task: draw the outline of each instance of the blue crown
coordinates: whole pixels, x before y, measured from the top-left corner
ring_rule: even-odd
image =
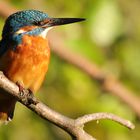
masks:
[[[8,34],[12,34],[12,33],[17,31],[19,29],[24,26],[33,25],[34,25],[40,21],[44,20],[44,19],[48,18],[48,15],[47,14],[40,11],[34,10],[27,10],[23,11],[20,11],[13,14],[8,17],[5,23],[2,34],[2,37],[6,36]]]

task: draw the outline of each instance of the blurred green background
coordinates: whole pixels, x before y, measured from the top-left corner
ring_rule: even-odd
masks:
[[[51,17],[84,17],[87,19],[85,22],[56,28],[52,30],[61,33],[65,36],[64,40],[65,46],[100,66],[105,72],[114,74],[124,84],[135,93],[140,93],[140,38],[140,19],[139,15],[140,11],[140,0],[69,0],[71,1],[62,0],[4,0],[17,8],[22,10],[27,9],[36,9],[47,12]],[[70,117],[75,118],[84,114],[96,112],[110,112],[121,116],[134,122],[136,126],[135,130],[131,131],[111,121],[92,122],[86,125],[85,130],[100,140],[140,140],[140,122],[135,113],[125,104],[124,104],[118,99],[103,91],[97,82],[93,80],[84,73],[77,69],[73,66],[59,59],[56,55],[52,53],[49,69],[46,79],[42,87],[36,96],[42,101],[57,111]],[[8,124],[9,125],[0,126],[0,140],[70,140],[70,136],[57,127],[44,120],[22,105],[18,103],[16,107],[15,115],[13,121]],[[4,19],[0,17],[0,31],[1,33],[4,23]]]

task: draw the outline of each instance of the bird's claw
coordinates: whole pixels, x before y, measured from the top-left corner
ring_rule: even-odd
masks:
[[[18,82],[16,82],[16,84],[19,88],[19,92],[20,96],[24,96],[24,90],[25,90],[23,86]]]
[[[29,89],[25,89],[19,82],[16,82],[16,84],[19,88],[19,94],[22,98],[22,100],[25,104],[26,105],[33,104],[37,104],[37,102],[34,98],[33,92]]]

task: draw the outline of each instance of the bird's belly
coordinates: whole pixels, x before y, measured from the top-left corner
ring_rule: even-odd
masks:
[[[35,37],[25,36],[23,39],[23,43],[18,46],[17,47],[15,51],[11,50],[10,50],[7,52],[5,54],[1,59],[1,63],[0,65],[3,71],[8,78],[14,82],[18,82],[20,84],[24,86],[22,87],[28,88],[32,91],[35,92],[39,89],[43,81],[48,68],[49,59],[50,55],[50,50],[48,46],[48,42],[44,39],[40,37]],[[1,65],[2,63],[2,67]]]

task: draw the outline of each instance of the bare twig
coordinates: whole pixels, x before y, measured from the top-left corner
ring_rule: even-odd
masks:
[[[130,121],[126,120],[123,119],[111,113],[95,113],[91,114],[85,115],[81,117],[80,116],[77,120],[76,118],[76,124],[79,125],[79,126],[91,121],[105,119],[113,120],[114,121],[121,124],[122,125],[123,125],[128,128],[130,129],[134,129],[135,127]]]
[[[56,32],[55,33],[51,33],[49,36],[51,41],[52,38],[51,45],[51,47],[54,53],[60,57],[62,59],[78,68],[84,72],[92,78],[98,81],[105,90],[112,95],[117,97],[120,98],[121,101],[125,103],[140,117],[140,110],[139,105],[140,107],[140,101],[139,97],[135,96],[135,94],[126,88],[120,81],[116,80],[113,76],[107,75],[104,74],[104,73],[95,63],[91,62],[78,54],[76,54],[67,48],[65,46],[62,40]],[[0,2],[0,14],[2,17],[6,17],[10,15],[12,13],[18,10],[7,3],[3,1],[4,2]],[[55,43],[54,41],[55,39]]]
[[[134,129],[134,125],[129,121],[123,119],[115,115],[107,113],[99,113],[91,114],[80,117],[76,119],[75,120],[67,117],[53,110],[38,100],[34,97],[30,98],[32,97],[28,96],[28,90],[24,90],[24,94],[20,94],[18,86],[6,78],[2,72],[0,72],[0,88],[4,89],[6,91],[11,95],[13,96],[20,102],[27,107],[33,111],[41,117],[47,120],[61,128],[65,131],[69,133],[73,139],[78,140],[95,140],[95,138],[94,138],[84,131],[83,128],[84,124],[85,124],[90,121],[102,119],[109,119],[117,122],[126,127],[130,129]]]
[[[4,18],[17,11],[18,10],[10,5],[9,4],[9,3],[5,1],[1,1],[0,4],[0,16],[4,17]]]

